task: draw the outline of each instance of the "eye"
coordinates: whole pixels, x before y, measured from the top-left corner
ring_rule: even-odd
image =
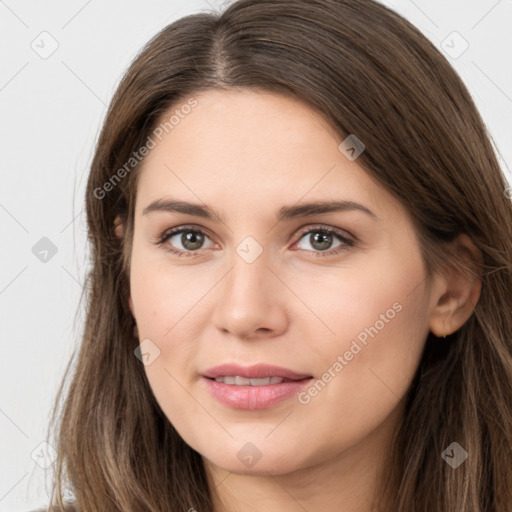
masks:
[[[307,252],[313,253],[314,257],[323,257],[338,254],[350,247],[355,246],[355,240],[340,229],[328,226],[321,226],[301,232],[301,237],[295,245],[299,244],[302,239],[309,235],[306,240],[312,249],[298,248]],[[193,228],[189,226],[181,226],[167,231],[159,238],[156,244],[164,246],[165,250],[171,253],[187,257],[195,256],[199,249],[204,248],[203,246],[205,239],[209,239],[208,235],[201,229]],[[328,250],[336,238],[340,242],[334,249]],[[166,241],[172,241],[173,238],[177,238],[175,242],[167,244]],[[182,249],[176,247],[176,243],[181,244]]]
[[[209,238],[204,231],[185,226],[171,229],[162,235],[157,242],[158,245],[163,245],[165,250],[174,254],[178,254],[180,256],[194,256],[194,252],[201,248],[204,242],[205,238]],[[178,239],[171,245],[178,243],[182,244],[183,249],[178,248],[178,249],[173,248],[170,244],[165,244],[168,240],[170,241],[174,238]]]
[[[355,240],[347,235],[345,232],[337,228],[326,226],[314,228],[301,233],[302,235],[297,244],[304,238],[312,249],[314,257],[323,257],[338,254],[350,247],[355,246]],[[333,249],[329,250],[332,246],[333,240],[337,238],[341,242]],[[310,252],[310,249],[300,249]],[[307,234],[308,238],[305,238]]]

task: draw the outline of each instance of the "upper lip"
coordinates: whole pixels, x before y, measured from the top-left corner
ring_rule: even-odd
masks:
[[[236,364],[229,364],[229,363],[213,367],[207,370],[203,374],[204,377],[213,378],[227,376],[238,376],[248,378],[257,378],[278,377],[291,380],[299,380],[310,377],[310,375],[298,373],[289,369],[273,365],[262,364],[258,364],[251,366],[243,366]]]

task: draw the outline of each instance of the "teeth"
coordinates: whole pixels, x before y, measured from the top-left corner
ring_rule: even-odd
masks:
[[[283,382],[285,379],[278,377],[256,378],[251,378],[251,379],[238,376],[224,376],[215,378],[216,381],[226,384],[242,386],[260,386],[272,384],[277,384]]]

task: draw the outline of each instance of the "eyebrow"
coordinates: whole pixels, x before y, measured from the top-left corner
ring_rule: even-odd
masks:
[[[350,211],[358,211],[366,214],[376,221],[381,220],[374,212],[362,204],[351,201],[319,201],[290,206],[285,206],[280,209],[277,215],[277,220],[280,221],[326,213]],[[207,206],[188,202],[169,199],[158,199],[149,204],[143,211],[142,216],[156,211],[177,212],[209,219],[214,220],[218,219],[222,221],[221,217],[212,209]]]

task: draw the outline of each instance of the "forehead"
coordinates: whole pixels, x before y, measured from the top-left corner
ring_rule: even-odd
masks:
[[[192,109],[184,109],[167,130],[146,157],[140,170],[137,195],[137,215],[141,214],[145,204],[168,194],[196,202],[213,203],[221,209],[226,200],[234,207],[256,211],[267,205],[280,206],[297,202],[302,198],[310,200],[360,200],[371,204],[376,208],[389,208],[393,198],[354,161],[349,160],[337,149],[343,139],[319,113],[297,99],[273,93],[249,90],[208,90],[192,96],[196,103]],[[186,98],[182,103],[174,105],[162,118],[163,122],[188,102]]]

